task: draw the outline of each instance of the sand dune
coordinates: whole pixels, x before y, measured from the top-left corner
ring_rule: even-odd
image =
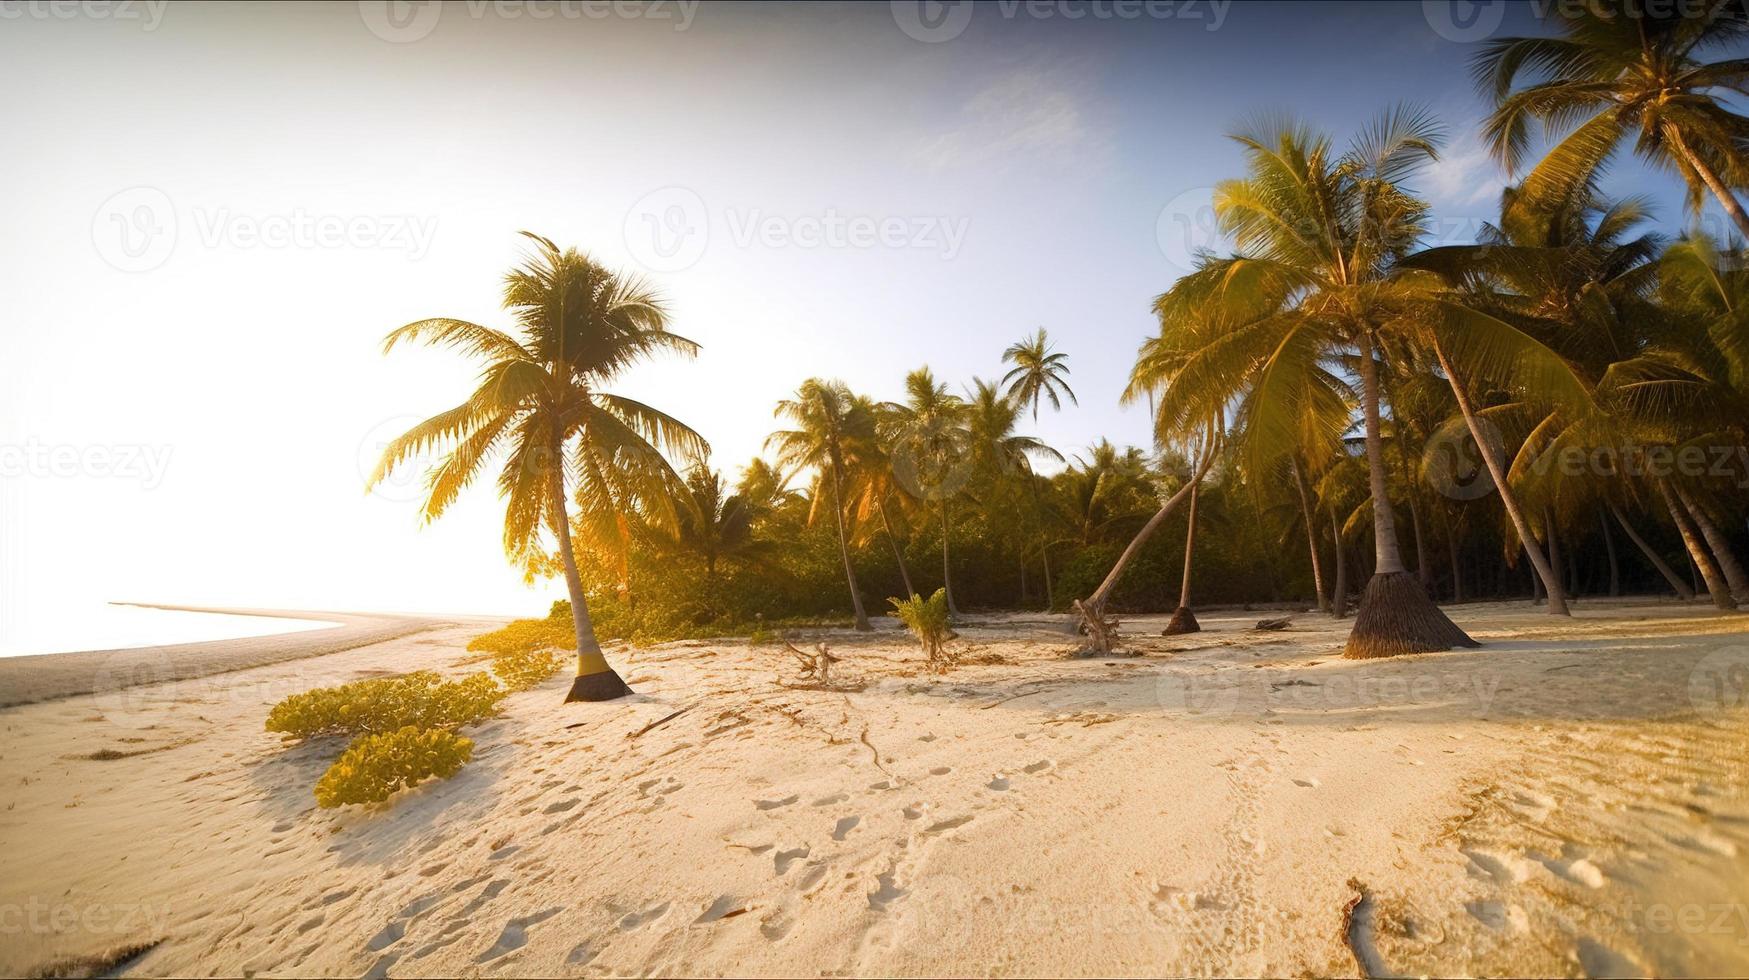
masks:
[[[446,626],[339,653],[138,689],[119,706],[88,695],[0,712],[9,806],[0,817],[0,909],[24,911],[0,953],[3,973],[156,941],[122,968],[141,975],[958,974],[1739,974],[1748,970],[1749,718],[1727,682],[1749,661],[1748,620],[1673,604],[1585,604],[1571,623],[1554,623],[1521,604],[1458,606],[1454,617],[1486,644],[1483,649],[1367,663],[1338,660],[1343,627],[1307,614],[1282,633],[1248,632],[1257,615],[1206,613],[1204,634],[1160,638],[1163,616],[1126,622],[1141,657],[1064,660],[1073,642],[1035,617],[988,617],[960,630],[974,663],[937,678],[889,620],[874,635],[825,635],[860,691],[792,690],[789,654],[734,642],[676,643],[616,655],[639,696],[616,704],[560,705],[564,677],[511,699],[504,716],[472,730],[477,758],[457,776],[373,810],[318,811],[309,792],[333,746],[283,746],[260,728],[268,707],[285,693],[386,671],[475,669],[463,646],[478,627]]]

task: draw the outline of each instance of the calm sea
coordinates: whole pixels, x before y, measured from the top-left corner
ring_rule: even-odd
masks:
[[[169,610],[101,603],[80,607],[53,618],[52,628],[27,631],[0,630],[0,657],[76,651],[144,647],[277,634],[328,628],[339,624],[324,621]]]

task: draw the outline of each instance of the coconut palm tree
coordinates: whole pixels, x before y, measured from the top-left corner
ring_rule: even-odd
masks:
[[[505,278],[504,304],[518,327],[519,336],[458,319],[436,318],[412,322],[387,335],[384,352],[404,343],[420,342],[454,348],[486,363],[476,388],[466,401],[413,427],[388,445],[368,484],[373,485],[421,452],[443,450],[443,459],[429,472],[422,518],[434,521],[494,459],[504,458],[497,485],[507,505],[503,540],[506,552],[515,561],[532,566],[542,551],[542,530],[550,530],[556,540],[569,592],[577,646],[577,674],[566,701],[606,701],[631,692],[606,661],[595,636],[572,541],[573,520],[582,534],[604,540],[623,535],[627,515],[642,510],[660,515],[669,505],[668,489],[678,478],[659,448],[697,457],[709,451],[702,437],[685,425],[645,403],[603,390],[628,367],[659,352],[693,356],[698,345],[669,331],[667,313],[655,293],[639,279],[614,274],[574,249],[562,250],[546,238],[523,231],[536,250]],[[567,502],[578,505],[574,519]]]
[[[893,552],[906,596],[918,595],[910,576],[897,526],[904,526],[910,510],[905,504],[909,498],[900,490],[888,441],[896,429],[894,419],[899,407],[886,403],[876,403],[864,396],[857,395],[853,407],[858,424],[854,426],[847,441],[848,491],[859,543],[867,544],[877,531],[886,538]]]
[[[1064,353],[1052,351],[1045,329],[1040,327],[1035,335],[1010,345],[1002,355],[1002,362],[1016,365],[1004,375],[1001,383],[1006,386],[1006,395],[1018,405],[1030,407],[1033,418],[1036,423],[1041,398],[1048,399],[1054,410],[1060,410],[1062,397],[1067,397],[1072,404],[1079,405],[1075,395],[1065,380],[1069,372]]]
[[[1727,49],[1749,36],[1749,8],[1737,0],[1672,6],[1661,11],[1630,0],[1591,0],[1585,4],[1557,5],[1554,21],[1558,37],[1502,37],[1485,42],[1473,63],[1478,86],[1497,105],[1486,125],[1486,137],[1494,153],[1511,173],[1520,169],[1531,142],[1530,121],[1535,120],[1562,137],[1525,180],[1526,193],[1539,200],[1566,197],[1576,186],[1589,185],[1623,141],[1632,136],[1636,154],[1676,172],[1686,183],[1690,208],[1697,212],[1709,192],[1748,238],[1749,216],[1732,191],[1749,185],[1748,122],[1730,102],[1744,93],[1749,80],[1749,62],[1739,57],[1708,62],[1707,54]]]
[[[944,587],[951,616],[959,617],[951,579],[950,540],[951,536],[950,501],[963,490],[972,477],[974,464],[966,403],[949,392],[945,383],[938,382],[927,366],[912,371],[905,379],[906,399],[894,414],[893,454],[895,473],[903,487],[919,500],[936,502],[941,526]]]
[[[726,561],[744,564],[754,562],[769,552],[770,545],[753,534],[753,521],[758,509],[740,494],[729,492],[722,475],[699,460],[686,472],[684,483],[675,494],[675,522],[673,537],[677,549],[694,557],[704,565],[707,584],[716,579],[720,562]]]
[[[780,465],[796,468],[807,467],[816,470],[818,486],[829,493],[845,576],[852,603],[855,630],[871,630],[861,597],[850,553],[845,494],[849,443],[857,432],[868,423],[859,413],[854,395],[842,381],[811,378],[803,382],[793,397],[779,402],[773,415],[790,421],[796,428],[771,433],[765,444],[775,450]],[[826,493],[816,492],[813,496],[816,511]]]

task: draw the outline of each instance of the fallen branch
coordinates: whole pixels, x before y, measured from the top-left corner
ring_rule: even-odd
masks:
[[[691,704],[676,710],[665,716],[646,725],[642,728],[634,732],[628,733],[626,737],[628,740],[637,738],[690,710]]]

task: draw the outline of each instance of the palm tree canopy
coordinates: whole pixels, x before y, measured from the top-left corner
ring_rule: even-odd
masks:
[[[1061,410],[1061,397],[1067,397],[1072,404],[1079,405],[1075,395],[1065,380],[1069,373],[1066,354],[1052,351],[1045,329],[1040,326],[1035,335],[1010,345],[1003,353],[1002,362],[1016,365],[1003,376],[1001,383],[1006,386],[1006,396],[1018,405],[1029,406],[1036,421],[1041,398],[1048,399],[1054,410]]]
[[[642,280],[613,273],[575,249],[561,250],[548,239],[523,231],[535,246],[533,254],[505,278],[504,303],[518,326],[518,336],[462,320],[438,317],[409,323],[387,335],[384,351],[413,341],[450,347],[485,363],[475,390],[466,401],[415,426],[387,446],[367,485],[373,485],[418,454],[436,451],[445,455],[429,473],[422,519],[435,520],[494,459],[504,457],[497,484],[507,504],[503,546],[514,560],[526,561],[535,555],[542,527],[551,527],[555,504],[549,490],[555,476],[575,493],[577,529],[592,543],[624,538],[624,515],[641,509],[659,518],[672,515],[668,489],[678,478],[662,452],[701,456],[709,447],[693,429],[645,403],[602,390],[632,364],[660,352],[694,356],[698,345],[669,331],[667,314],[657,295]]]

